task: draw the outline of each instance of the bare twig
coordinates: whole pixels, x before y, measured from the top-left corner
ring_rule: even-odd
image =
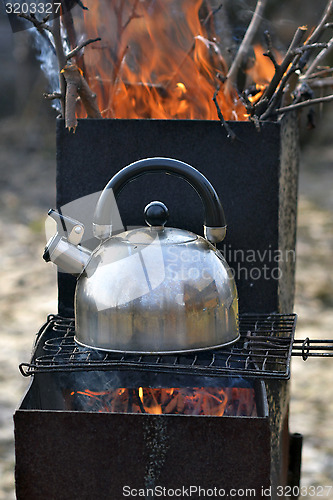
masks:
[[[123,64],[128,50],[128,46],[126,46],[123,50],[123,51],[121,55],[115,63],[111,83],[111,90],[109,96],[108,106],[107,108],[112,114],[112,116],[114,112],[113,109],[113,105],[116,88],[116,84],[119,78],[120,71]]]
[[[266,4],[267,0],[258,0],[253,16],[234,60],[231,66],[227,75],[227,82],[226,84],[227,90],[230,90],[230,86],[235,84],[237,78],[237,74],[242,62],[244,56],[248,51],[251,44],[254,36],[257,30],[262,19],[263,14]]]
[[[290,56],[294,55],[292,63],[282,77],[277,90],[270,100],[267,110],[261,114],[261,119],[264,120],[272,114],[272,113],[277,107],[281,101],[288,81],[289,83],[289,97],[295,89],[299,79],[299,75],[295,75],[300,68],[300,61],[303,56],[301,54],[309,54],[312,49],[324,47],[324,48],[314,60],[319,62],[327,53],[330,49],[330,44],[333,43],[333,39],[328,43],[311,42],[311,36],[304,45],[290,50]],[[312,69],[316,67],[316,64],[310,66]],[[301,98],[301,93],[299,93],[299,101]],[[303,77],[303,82],[307,79]]]
[[[220,121],[222,127],[224,127],[227,133],[227,137],[233,140],[237,138],[236,134],[233,132],[229,125],[224,118],[221,110],[219,105],[217,101],[217,96],[219,92],[220,88],[220,85],[218,85],[214,93],[213,100],[217,110],[217,114]]]
[[[322,60],[330,53],[333,48],[333,37],[332,37],[326,46],[315,58],[309,66],[307,70],[304,75],[303,80],[304,80],[308,79],[311,74],[317,67]]]
[[[89,39],[83,42],[76,47],[68,53],[66,55],[66,59],[67,61],[77,55],[80,50],[86,46],[92,43],[99,41],[101,41],[101,38],[99,37],[93,39]]]
[[[319,48],[326,48],[328,47],[328,43],[322,42],[324,43],[320,43],[316,42],[318,43],[308,44],[306,42],[306,44],[302,46],[295,49],[294,52],[295,55],[300,54],[301,54],[312,49]]]
[[[34,14],[28,15],[30,14],[26,14],[22,13],[17,15],[19,16],[18,17],[25,19],[31,22],[37,30],[38,32],[42,34],[43,30],[49,31],[52,35],[52,30],[45,19],[41,21],[38,20]]]
[[[314,99],[311,99],[287,106],[272,111],[271,115],[278,114],[282,114],[286,112],[297,110],[302,108],[323,103],[325,102],[329,102],[333,101],[333,95],[329,95],[327,96],[326,96]]]
[[[21,15],[32,23],[39,32],[45,35],[45,30],[50,33],[53,39],[54,47],[57,57],[59,69],[59,75],[60,93],[44,94],[44,97],[48,99],[60,99],[61,105],[62,115],[65,119],[66,127],[75,131],[77,124],[76,114],[75,113],[77,100],[80,98],[89,118],[102,118],[101,114],[96,103],[96,97],[89,87],[87,82],[84,77],[82,72],[77,65],[66,65],[68,60],[77,55],[83,47],[100,40],[100,38],[90,39],[83,42],[73,49],[66,55],[64,52],[60,26],[60,16],[54,16],[52,27],[47,23],[48,19],[46,18],[41,21],[37,20],[35,16],[31,15]],[[76,42],[76,36],[71,16],[67,17],[67,27],[69,31],[71,46]],[[80,7],[84,8],[83,3]]]
[[[135,0],[130,14],[127,20],[123,26],[122,27],[122,31],[124,31],[132,20],[136,18],[140,18],[141,17],[136,11],[139,1],[140,0]]]
[[[326,21],[327,21],[329,17],[333,14],[333,0],[329,0],[327,4],[323,15],[322,18],[313,32],[307,41],[308,44],[316,43],[322,34],[322,33],[327,27]]]
[[[220,5],[210,11],[205,19],[202,24],[204,25],[202,26],[206,26],[211,19],[222,9],[223,5],[224,4],[220,4]]]
[[[34,14],[29,15],[21,13],[22,14],[18,14],[18,17],[25,19],[32,23],[36,29],[47,43],[54,54],[56,55],[56,51],[54,46],[48,35],[44,31],[48,31],[52,34],[51,30],[47,24],[47,18],[46,18],[41,21],[40,21],[36,18]]]
[[[306,27],[299,27],[296,32],[285,56],[281,64],[276,67],[275,73],[272,79],[264,93],[261,99],[254,105],[252,115],[256,114],[257,116],[261,116],[266,110],[268,106],[265,102],[269,104],[274,94],[290,64],[294,61],[299,59],[300,55],[294,55],[294,51],[300,44],[306,32]],[[287,79],[285,77],[283,84],[286,84]],[[282,91],[280,89],[280,94]]]
[[[323,33],[331,24],[326,22],[333,13],[333,0],[329,0],[324,11],[323,15],[316,28],[310,36],[308,40],[307,39],[307,44],[310,45],[317,42],[320,38]],[[306,65],[308,60],[310,56],[310,52],[306,51],[299,61],[299,65],[301,69]]]
[[[328,67],[322,67],[316,72],[311,74],[308,78],[308,80],[311,80],[307,82],[310,84],[312,79],[314,79],[318,77],[325,77],[333,73],[333,68],[331,68],[327,66]],[[301,81],[304,77],[304,75],[300,77],[300,79]]]
[[[273,50],[272,43],[270,35],[270,33],[266,30],[264,33],[264,35],[268,51],[262,55],[269,57],[274,66],[275,70],[278,70],[279,65],[277,61],[276,60]]]
[[[322,79],[320,79],[308,80],[307,82],[310,87],[313,88],[319,88],[332,87],[333,85],[333,77],[326,77]]]

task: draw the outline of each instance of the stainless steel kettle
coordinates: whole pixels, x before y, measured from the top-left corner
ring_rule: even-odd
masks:
[[[226,227],[223,209],[217,194],[210,182],[197,170],[186,163],[168,158],[148,158],[131,164],[119,171],[109,182],[100,196],[96,206],[93,227],[95,236],[102,241],[92,252],[81,245],[84,228],[83,224],[52,210],[48,214],[58,221],[58,232],[48,243],[43,257],[57,264],[61,269],[78,277],[75,296],[76,341],[82,345],[104,350],[134,353],[175,353],[217,348],[238,340],[238,300],[236,287],[230,268],[214,244],[224,239]],[[156,172],[162,172],[182,177],[194,188],[202,200],[205,211],[204,238],[188,231],[165,227],[168,216],[168,210],[162,202],[151,202],[145,209],[145,218],[148,226],[112,235],[111,212],[114,202],[125,185],[142,175]]]

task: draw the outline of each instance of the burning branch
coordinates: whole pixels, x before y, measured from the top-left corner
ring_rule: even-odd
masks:
[[[292,72],[296,71],[296,61],[300,58],[300,54],[295,55],[295,50],[300,44],[307,30],[305,27],[299,27],[296,32],[287,52],[281,64],[275,64],[275,73],[272,79],[264,93],[261,100],[253,107],[251,114],[263,118],[262,116],[267,109],[271,109],[275,105],[278,98],[282,92]],[[293,69],[288,71],[288,72],[281,85],[281,82],[288,68],[291,63],[293,63],[292,67]],[[278,92],[274,97],[274,93],[280,84],[280,88]]]
[[[303,41],[308,28],[299,26],[284,58],[280,64],[276,61],[269,32],[265,32],[267,51],[264,55],[268,57],[274,66],[274,73],[273,77],[257,100],[247,97],[246,92],[239,95],[247,110],[251,119],[257,123],[282,113],[288,109],[292,110],[320,102],[327,102],[331,100],[330,96],[323,101],[318,99],[308,99],[309,92],[305,91],[304,85],[317,69],[320,62],[329,54],[333,47],[333,36],[328,43],[319,42],[320,38],[326,30],[332,27],[332,23],[327,22],[329,18],[333,13],[333,0],[329,0],[321,19],[314,31],[303,44]],[[235,82],[243,56],[247,52],[258,24],[263,7],[259,0],[254,15],[234,61],[228,73],[226,89]],[[309,66],[305,74],[301,77],[301,72],[313,52],[318,49],[322,49]],[[303,99],[303,106],[296,106]],[[288,102],[289,106],[280,104]],[[315,86],[315,82],[311,83]]]
[[[248,52],[255,34],[260,24],[266,4],[267,0],[258,0],[253,16],[234,60],[231,66],[227,75],[227,81],[226,90],[230,91],[230,86],[235,84],[237,77],[238,71],[242,63],[244,57]]]
[[[260,121],[274,119],[286,110],[298,109],[311,104],[330,101],[331,97],[327,96],[319,101],[313,98],[315,88],[329,87],[331,80],[329,70],[319,71],[318,66],[333,48],[333,37],[326,43],[320,38],[332,28],[333,0],[329,0],[318,24],[306,41],[307,27],[298,27],[282,61],[275,53],[269,33],[264,33],[267,47],[265,55],[273,64],[271,77],[262,74],[235,100],[236,82],[243,62],[252,52],[250,48],[263,16],[268,0],[256,0],[256,6],[251,20],[229,70],[226,65],[215,29],[216,16],[223,6],[209,0],[200,0],[195,9],[192,0],[181,2],[172,0],[173,16],[179,14],[179,24],[166,21],[165,1],[159,0],[153,2],[110,0],[92,2],[90,15],[84,18],[87,39],[81,43],[76,34],[71,10],[66,8],[67,0],[61,0],[62,18],[55,17],[52,24],[47,17],[41,20],[32,15],[21,15],[31,22],[47,42],[51,50],[56,54],[59,67],[60,91],[44,95],[49,100],[60,98],[63,117],[68,128],[75,131],[77,124],[76,112],[81,117],[81,109],[76,108],[79,101],[85,107],[88,117],[101,118],[94,92],[101,91],[100,102],[104,109],[103,116],[121,118],[183,118],[216,119],[216,113],[229,138],[236,138],[226,120],[237,119],[244,120],[250,118],[259,129]],[[84,48],[102,40],[96,34],[96,22],[102,19],[110,28],[110,33],[105,32],[104,43],[92,47],[100,50],[101,57],[86,59],[87,74],[82,54]],[[255,65],[246,76],[247,82],[256,69]],[[69,48],[64,52],[64,30]],[[224,39],[224,47],[227,51],[228,40]],[[108,8],[101,13],[101,5]],[[92,86],[93,92],[88,85],[88,81]]]
[[[220,89],[220,85],[219,84],[213,96],[213,100],[217,110],[217,114],[220,121],[222,127],[224,127],[227,132],[227,137],[231,139],[232,140],[236,139],[236,135],[232,130],[229,125],[225,120],[219,105],[217,101],[217,96]]]

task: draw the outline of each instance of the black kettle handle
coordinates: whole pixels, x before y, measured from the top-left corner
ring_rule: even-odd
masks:
[[[181,161],[169,158],[157,157],[153,157],[137,161],[125,167],[113,176],[102,192],[97,203],[94,216],[94,233],[97,238],[104,239],[111,236],[112,230],[110,221],[112,206],[126,184],[147,173],[164,173],[174,175],[183,178],[193,187],[200,197],[203,203],[205,211],[204,232],[206,238],[211,242],[216,243],[223,240],[226,232],[226,223],[223,208],[219,198],[215,190],[207,178],[196,169],[188,164]]]

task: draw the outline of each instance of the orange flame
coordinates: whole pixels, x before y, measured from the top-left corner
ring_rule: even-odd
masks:
[[[176,414],[190,415],[233,416],[256,416],[256,408],[254,390],[247,388],[141,388],[137,389],[128,389],[122,388],[97,392],[87,389],[83,391],[72,391],[69,396],[83,398],[84,408],[93,411],[116,413]]]
[[[217,86],[221,81],[217,75],[225,76],[228,70],[217,43],[212,20],[214,16],[204,8],[206,3],[202,0],[98,0],[85,0],[89,10],[84,12],[84,22],[81,30],[87,38],[101,37],[102,41],[85,48],[86,77],[92,90],[96,93],[99,107],[105,118],[207,119],[217,119],[217,111],[212,99]],[[244,107],[233,89],[226,93],[222,88],[217,101],[226,120],[246,120]]]

